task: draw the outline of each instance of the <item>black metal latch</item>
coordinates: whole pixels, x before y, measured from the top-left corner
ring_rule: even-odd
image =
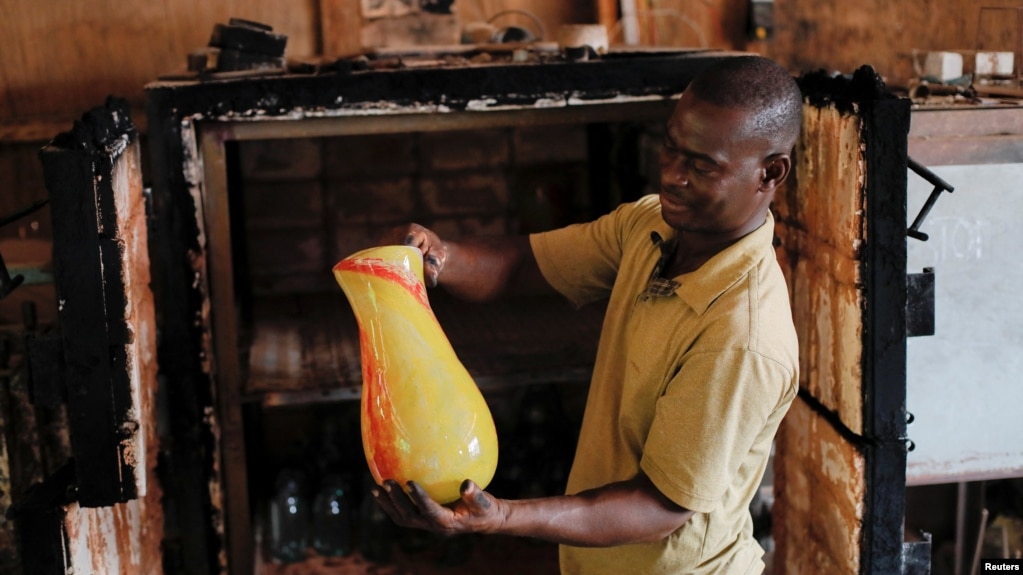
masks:
[[[907,274],[906,329],[907,337],[934,335],[935,331],[935,277],[933,268],[927,266],[921,274]],[[934,186],[920,211],[907,231],[907,236],[926,242],[930,237],[919,229],[935,204],[942,191],[953,192],[955,188],[911,158],[907,158],[908,168]]]
[[[907,274],[906,315],[906,337],[925,336],[935,335],[935,276],[933,267],[925,267],[922,273]]]
[[[908,167],[915,173],[932,184],[934,188],[928,197],[920,211],[907,231],[907,236],[923,241],[927,241],[929,236],[925,233],[918,230],[936,202],[942,191],[947,191],[952,194],[954,187],[949,184],[928,169],[911,158],[907,158]]]

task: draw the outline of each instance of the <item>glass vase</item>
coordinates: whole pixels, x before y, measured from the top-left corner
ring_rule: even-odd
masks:
[[[490,409],[475,383],[455,353],[429,305],[424,281],[422,254],[415,246],[384,246],[358,252],[337,263],[332,269],[354,312],[359,327],[362,370],[361,427],[363,445],[370,472],[378,485],[385,479],[396,479],[403,487],[408,480],[417,481],[436,502],[449,503],[459,498],[459,488],[464,479],[471,479],[484,489],[496,471],[498,452],[496,431]]]

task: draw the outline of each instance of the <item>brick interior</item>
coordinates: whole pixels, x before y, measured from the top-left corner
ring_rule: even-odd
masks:
[[[446,239],[536,231],[576,221],[589,211],[586,125],[554,125],[482,130],[257,141],[239,143],[242,198],[250,277],[255,293],[290,293],[334,289],[331,266],[346,255],[376,244],[390,229],[413,221],[428,226]]]

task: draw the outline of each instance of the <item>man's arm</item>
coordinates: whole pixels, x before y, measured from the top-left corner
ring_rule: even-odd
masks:
[[[656,541],[667,537],[692,517],[693,512],[680,507],[665,496],[641,473],[631,480],[613,483],[573,495],[521,500],[497,499],[468,480],[462,484],[460,500],[447,506],[442,506],[431,500],[417,483],[409,482],[407,495],[395,481],[385,481],[383,487],[374,489],[373,494],[377,501],[399,525],[423,529],[445,534],[469,533],[474,532],[530,537],[568,545],[584,547],[607,547],[625,544]]]
[[[432,231],[418,224],[393,230],[389,238],[391,242],[418,247],[424,255],[424,272],[428,287],[440,285],[457,297],[472,301],[483,301],[492,299],[508,291],[553,291],[541,274],[527,236],[478,237],[456,242],[442,240]]]

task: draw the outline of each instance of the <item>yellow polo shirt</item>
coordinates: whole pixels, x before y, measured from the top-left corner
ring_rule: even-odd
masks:
[[[752,536],[752,522],[748,508],[768,463],[774,435],[797,392],[798,353],[787,288],[773,248],[774,220],[769,213],[765,224],[706,262],[696,271],[651,284],[651,275],[661,256],[660,238],[669,244],[677,234],[662,219],[657,195],[648,195],[593,222],[530,236],[530,241],[542,273],[551,284],[577,306],[610,298],[567,492],[573,493],[634,477],[641,469],[664,495],[696,515],[667,538],[655,543],[603,548],[560,547],[561,570],[564,575],[745,574],[763,572],[762,549]]]

